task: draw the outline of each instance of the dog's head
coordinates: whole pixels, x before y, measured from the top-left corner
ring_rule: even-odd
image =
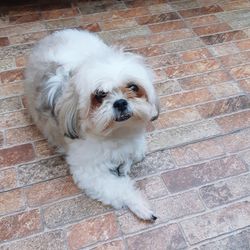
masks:
[[[66,133],[72,137],[78,134],[83,135],[86,133],[92,133],[101,136],[106,136],[122,128],[133,130],[144,129],[148,121],[157,119],[159,112],[159,103],[152,83],[153,79],[152,71],[145,65],[142,58],[134,54],[117,51],[112,55],[108,54],[106,58],[101,58],[91,59],[80,67],[72,79],[73,94],[70,98],[74,103],[75,108],[70,105],[70,110],[65,109],[65,114],[63,118],[69,120],[65,122],[66,126]],[[78,114],[72,114],[73,111]]]

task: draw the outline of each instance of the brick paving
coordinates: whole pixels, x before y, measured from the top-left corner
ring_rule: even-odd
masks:
[[[145,0],[103,0],[101,1],[64,1],[48,3],[39,1],[23,1],[23,5],[0,6],[0,250],[28,250],[41,249],[45,250],[78,249],[118,250],[161,249],[224,250],[231,249],[250,250],[250,0]],[[138,186],[150,200],[159,218],[154,224],[138,220],[135,216],[125,209],[117,211],[89,198],[74,185],[68,167],[63,158],[50,147],[33,124],[29,116],[23,90],[24,73],[26,58],[35,42],[50,33],[64,28],[87,29],[98,33],[107,43],[125,46],[127,50],[144,55],[156,74],[155,86],[160,97],[161,113],[159,119],[148,126],[148,154],[145,160],[133,168],[131,175],[136,180]]]

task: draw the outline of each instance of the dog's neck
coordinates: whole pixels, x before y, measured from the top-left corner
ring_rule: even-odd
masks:
[[[131,139],[139,137],[145,134],[145,127],[141,126],[143,127],[121,127],[114,130],[109,134],[107,135],[103,135],[92,133],[88,133],[87,137],[90,138],[95,139],[99,141],[105,141],[124,140],[131,140]]]

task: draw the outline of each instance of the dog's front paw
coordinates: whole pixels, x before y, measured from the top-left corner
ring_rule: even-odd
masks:
[[[152,221],[152,222],[156,221],[157,218],[154,213],[150,208],[146,202],[141,202],[132,205],[128,205],[129,209],[138,217],[141,219],[146,220]]]
[[[135,155],[134,159],[133,160],[133,164],[136,164],[144,160],[146,156],[145,157],[145,153],[140,153],[142,154]]]

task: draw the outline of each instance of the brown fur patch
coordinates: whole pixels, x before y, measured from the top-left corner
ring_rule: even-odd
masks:
[[[96,94],[92,94],[91,97],[91,105],[90,110],[93,111],[100,107],[101,105],[101,103],[96,100],[95,95]]]
[[[148,99],[145,89],[139,85],[137,85],[138,87],[138,91],[136,92],[132,90],[127,87],[121,87],[119,88],[121,91],[128,99],[133,98],[145,98],[146,100]]]

